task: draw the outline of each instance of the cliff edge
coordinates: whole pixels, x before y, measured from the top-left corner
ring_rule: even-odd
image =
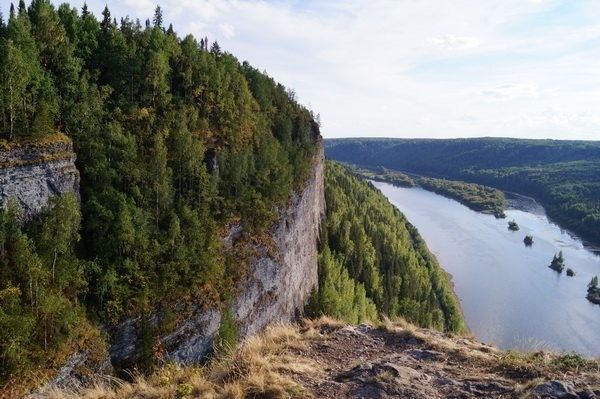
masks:
[[[238,284],[232,303],[227,309],[235,324],[238,338],[242,339],[257,333],[272,322],[289,322],[300,317],[307,301],[318,280],[317,247],[321,221],[325,213],[324,180],[324,157],[322,145],[318,143],[310,174],[300,190],[294,193],[288,205],[279,212],[279,218],[270,233],[274,245],[270,247],[256,243],[251,250],[255,253],[247,263],[247,275]],[[159,337],[157,341],[162,359],[182,364],[192,364],[202,361],[212,349],[215,338],[223,321],[223,309],[214,307],[206,309],[200,304],[181,303],[172,309],[176,313],[189,315],[169,333]],[[139,358],[138,342],[142,320],[134,318],[125,321],[111,331],[112,341],[110,352],[113,364],[122,369],[127,369],[135,365]],[[224,239],[227,245],[234,245],[241,232],[241,226],[233,225]],[[161,316],[158,312],[150,318],[151,325],[159,325]]]
[[[75,155],[72,142],[65,136],[61,134],[56,134],[45,138],[42,142],[4,143],[0,143],[0,205],[5,206],[10,199],[14,198],[19,204],[23,212],[23,217],[26,221],[37,215],[48,202],[50,197],[72,192],[79,196],[79,173],[75,166]]]
[[[315,321],[306,320],[299,325],[273,325],[243,342],[231,358],[218,359],[205,366],[198,368],[168,365],[146,378],[115,384],[100,383],[93,388],[75,392],[63,391],[48,392],[44,397],[67,399],[82,397],[91,398],[244,398],[403,398],[426,399],[459,398],[502,398],[537,399],[548,398],[591,399],[600,397],[600,377],[598,361],[584,359],[573,354],[558,355],[542,352],[523,354],[502,351],[469,338],[454,336],[432,330],[420,329],[405,323],[397,324],[387,323],[378,327],[367,325],[349,325],[323,318]]]

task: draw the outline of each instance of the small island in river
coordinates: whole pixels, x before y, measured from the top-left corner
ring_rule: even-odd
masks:
[[[365,179],[375,181],[388,183],[398,187],[406,187],[410,188],[416,185],[414,180],[406,174],[381,167],[377,168],[364,168],[354,165],[347,165],[354,173]]]
[[[473,210],[487,214],[491,214],[498,218],[505,218],[505,200],[504,193],[497,189],[479,184],[435,178],[422,177],[416,182],[423,188],[441,195],[454,199]]]
[[[557,255],[555,254],[551,263],[549,267],[561,274],[565,267],[563,254],[561,250]]]
[[[600,287],[598,287],[598,277],[594,276],[588,285],[588,290],[587,299],[591,302],[600,305]]]
[[[517,224],[515,220],[512,220],[508,222],[508,229],[512,231],[516,231],[520,230],[520,228],[518,224]]]

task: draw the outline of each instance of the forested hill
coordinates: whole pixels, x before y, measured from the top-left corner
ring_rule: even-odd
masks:
[[[533,140],[502,138],[449,139],[334,139],[326,141],[326,155],[331,159],[372,167],[383,166],[387,168],[435,177],[441,177],[483,184],[532,196],[542,203],[550,216],[564,227],[568,228],[594,243],[600,243],[600,142],[585,141]]]
[[[143,315],[174,298],[196,298],[215,306],[230,300],[237,277],[244,275],[243,261],[224,250],[220,236],[230,223],[242,224],[244,232],[258,237],[270,227],[294,191],[307,179],[320,135],[312,113],[296,101],[294,93],[247,63],[242,63],[206,38],[180,37],[171,26],[165,26],[162,10],[157,8],[151,21],[113,15],[106,7],[98,20],[84,5],[80,10],[66,3],[57,8],[48,0],[33,0],[28,6],[21,0],[0,23],[0,146],[9,149],[17,144],[40,145],[65,134],[72,140],[81,177],[81,205],[72,195],[55,199],[37,220],[23,227],[18,204],[10,203],[6,211],[0,209],[0,383],[33,367],[55,364],[84,339],[101,336],[87,323],[110,325],[129,317]],[[152,336],[141,350],[151,353]]]
[[[453,292],[449,277],[441,268],[414,226],[410,224],[402,213],[396,208],[372,185],[356,176],[342,165],[328,161],[326,165],[325,192],[327,207],[327,216],[322,235],[319,276],[319,290],[311,305],[316,316],[323,313],[353,323],[377,320],[377,311],[393,319],[401,317],[420,326],[455,332],[464,332],[465,328],[458,300]]]

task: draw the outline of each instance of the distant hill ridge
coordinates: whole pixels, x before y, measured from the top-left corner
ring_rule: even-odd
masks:
[[[542,203],[551,217],[564,227],[573,231],[591,242],[600,243],[600,142],[498,138],[430,139],[360,138],[326,139],[326,156],[335,160],[371,167],[383,166],[390,169],[482,184],[531,196]]]

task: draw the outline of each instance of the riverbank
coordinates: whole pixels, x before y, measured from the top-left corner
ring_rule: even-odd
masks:
[[[421,188],[399,188],[383,183],[374,183],[419,231],[440,264],[452,277],[453,288],[459,298],[469,330],[480,339],[505,349],[534,350],[542,348],[558,351],[575,351],[591,356],[600,356],[600,336],[596,335],[600,327],[600,308],[586,300],[587,285],[600,268],[600,258],[584,247],[581,241],[566,233],[544,216],[515,209],[506,209],[508,218],[517,222],[521,228],[519,232],[511,232],[506,227],[506,220],[499,220],[468,209],[458,202]],[[548,268],[551,258],[560,251],[564,252],[566,266],[575,270],[576,276],[559,275]],[[523,239],[528,234],[535,238],[534,246],[524,246]],[[521,200],[521,204],[536,205],[531,201]]]
[[[474,183],[423,176],[381,168],[374,169],[345,164],[357,175],[365,179],[373,181],[389,183],[397,187],[413,187],[417,186],[455,200],[475,211],[493,215],[498,218],[505,218],[504,210],[506,209],[504,193],[498,189]]]
[[[508,191],[503,189],[455,180],[444,179],[437,176],[432,177],[410,172],[393,170],[382,168],[386,173],[380,173],[369,167],[339,162],[349,167],[353,172],[362,177],[374,181],[388,183],[398,187],[420,187],[448,198],[453,199],[475,211],[487,214],[500,214],[498,209],[502,209],[502,214],[509,209],[519,210],[540,216],[544,216],[574,238],[580,240],[587,249],[600,256],[600,244],[585,238],[564,224],[560,218],[549,214],[541,203],[533,197],[512,191]],[[461,195],[457,193],[453,193],[446,189],[439,189],[430,184],[422,183],[429,180],[435,180],[462,185],[474,186],[468,191],[482,191],[482,187],[494,190],[494,197],[498,196],[497,192],[502,193],[504,205],[502,206],[492,198],[487,205],[483,207],[479,203],[483,200],[475,196],[477,200],[472,203],[468,195]]]

